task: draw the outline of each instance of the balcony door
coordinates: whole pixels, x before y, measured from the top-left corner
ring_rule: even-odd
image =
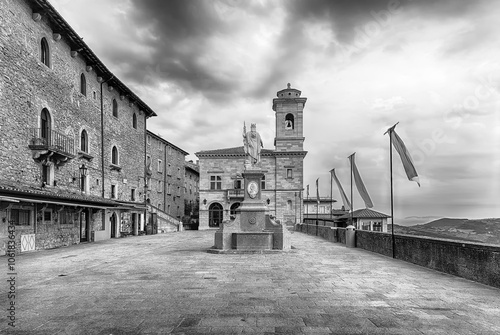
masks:
[[[51,124],[51,120],[50,115],[47,109],[45,108],[44,108],[41,113],[40,132],[40,137],[43,141],[45,145],[49,145],[50,143]]]

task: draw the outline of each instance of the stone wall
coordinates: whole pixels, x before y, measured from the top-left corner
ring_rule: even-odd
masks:
[[[71,43],[61,31],[53,31],[47,15],[43,12],[39,21],[33,19],[33,13],[27,1],[5,0],[0,7],[0,53],[2,57],[0,64],[0,129],[2,136],[0,151],[5,159],[0,160],[0,182],[32,188],[42,188],[42,164],[33,159],[33,152],[29,147],[32,130],[41,127],[41,111],[46,108],[50,116],[51,130],[56,131],[73,141],[73,147],[68,149],[75,156],[63,165],[50,167],[50,183],[46,187],[55,193],[80,194],[80,167],[84,164],[87,169],[85,194],[97,196],[111,197],[111,184],[116,186],[116,200],[131,201],[131,189],[136,189],[136,203],[143,200],[137,195],[144,182],[146,114],[117,88],[108,83],[102,84],[104,129],[104,140],[101,136],[101,85],[94,67],[79,53],[72,50]],[[79,228],[61,227],[57,224],[36,223],[37,248],[50,248],[79,242]],[[102,214],[94,212],[91,216],[91,230],[96,231],[100,237],[109,236],[108,225],[103,227]],[[42,38],[48,43],[49,65],[44,64],[41,59]],[[81,136],[83,129],[88,135],[88,151],[81,155]],[[111,157],[113,145],[118,149],[118,162],[113,166]],[[81,92],[81,75],[85,77],[85,94]],[[113,117],[113,99],[118,107],[118,115]],[[136,124],[132,123],[135,115]]]
[[[395,258],[439,271],[500,288],[500,246],[424,237],[405,235],[395,235]],[[381,254],[392,258],[392,238],[390,233],[356,230],[356,247]],[[345,244],[345,228],[338,228],[301,224],[297,224],[295,230],[301,232],[322,237],[330,241]],[[335,228],[338,232],[336,239],[332,232]]]
[[[395,235],[395,257],[399,259],[443,272],[479,282],[492,286],[500,287],[500,246],[425,237],[405,235]],[[357,247],[390,256],[392,256],[392,243],[391,234],[365,231],[356,231]]]

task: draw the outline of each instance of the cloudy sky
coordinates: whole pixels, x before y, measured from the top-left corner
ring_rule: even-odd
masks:
[[[274,129],[273,97],[289,83],[308,98],[304,112],[304,128],[306,156],[304,186],[310,184],[311,194],[315,194],[315,180],[320,177],[320,195],[330,196],[330,171],[333,167],[347,192],[350,187],[350,169],[347,157],[356,151],[356,163],[377,210],[390,214],[389,139],[383,132],[398,121],[397,131],[411,153],[421,180],[421,187],[406,179],[399,157],[394,156],[395,217],[436,216],[479,218],[500,217],[500,38],[497,30],[500,1],[441,0],[369,0],[361,1],[337,0],[51,0],[51,2],[109,69],[156,111],[159,116],[150,120],[147,128],[192,154],[187,159],[196,159],[194,152],[242,145],[242,123],[256,123],[266,148],[273,149]],[[362,201],[355,192],[355,208],[363,207]],[[341,202],[338,190],[334,185],[333,196]]]

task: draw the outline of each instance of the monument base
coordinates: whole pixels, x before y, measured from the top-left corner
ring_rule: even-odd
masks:
[[[223,222],[220,228],[215,234],[215,248],[210,249],[209,252],[226,253],[236,253],[240,252],[245,253],[251,252],[256,253],[273,250],[280,251],[291,249],[291,242],[290,233],[286,227],[280,223],[274,220],[272,216],[266,214],[266,207],[261,199],[260,184],[265,172],[257,168],[249,169],[248,166],[243,174],[245,182],[245,197],[241,205],[237,210],[236,215],[231,217],[231,220]]]

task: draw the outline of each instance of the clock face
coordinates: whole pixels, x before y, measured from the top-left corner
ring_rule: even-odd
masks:
[[[255,181],[251,181],[248,185],[247,190],[248,194],[252,199],[256,197],[258,193],[259,189],[258,190],[258,185]]]

